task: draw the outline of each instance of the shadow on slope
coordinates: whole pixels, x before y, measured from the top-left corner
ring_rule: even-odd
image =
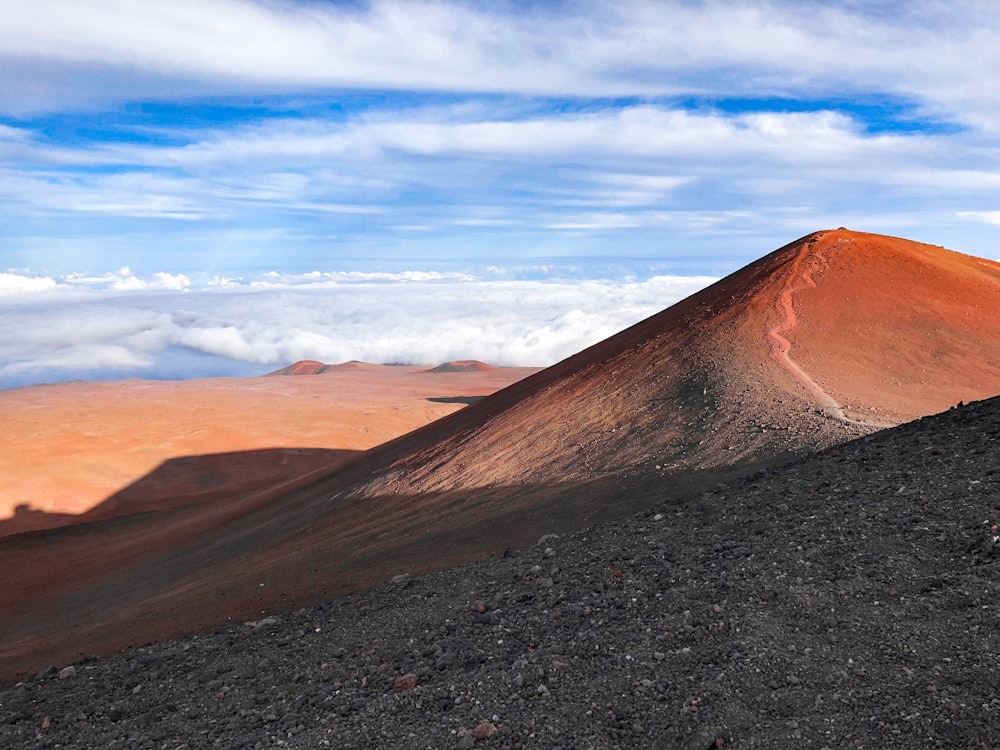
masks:
[[[148,474],[118,491],[83,514],[51,513],[36,509],[26,502],[16,507],[14,516],[0,520],[0,537],[78,524],[86,524],[116,516],[164,510],[196,504],[225,501],[234,495],[250,492],[295,476],[314,473],[318,470],[334,471],[355,459],[362,451],[315,448],[275,448],[180,457],[166,460]]]
[[[563,534],[626,515],[655,502],[680,496],[762,468],[757,464],[677,474],[666,488],[659,477],[606,477],[586,482],[485,488],[474,496],[462,491],[383,496],[331,495],[313,475],[300,476],[220,503],[200,503],[98,519],[93,522],[0,538],[0,565],[7,577],[0,594],[0,680],[23,676],[52,663],[65,664],[89,654],[107,654],[123,648],[209,628],[226,619],[256,616],[378,585],[401,573],[418,574],[444,569],[532,544],[545,533]]]

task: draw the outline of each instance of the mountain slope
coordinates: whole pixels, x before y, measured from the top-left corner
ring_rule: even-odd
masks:
[[[601,474],[642,472],[657,464],[669,471],[712,468],[818,446],[947,408],[960,400],[982,399],[1000,391],[1000,264],[896,238],[840,230],[817,233],[782,248],[703,291],[601,343],[497,394],[494,398],[428,428],[436,437],[426,448],[411,438],[400,452],[403,478],[383,474],[371,481],[378,487],[424,491],[495,484],[590,480]]]
[[[542,533],[574,529],[799,453],[833,444],[965,400],[994,395],[1000,387],[1000,265],[897,239],[838,230],[818,233],[788,245],[644,322],[435,423],[369,451],[338,472],[299,478],[209,507],[183,509],[0,541],[0,566],[15,573],[0,599],[0,630],[11,634],[0,646],[0,674],[27,668],[46,659],[114,648],[381,582],[397,573],[440,569],[530,542]],[[885,409],[877,370],[890,364],[909,380]],[[934,318],[925,317],[913,299],[930,299]],[[927,347],[927,319],[934,322],[934,347]],[[849,363],[834,357],[849,350]],[[970,304],[982,314],[970,320]]]
[[[995,456],[1000,434],[1000,397],[918,420],[704,492],[662,500],[641,513],[490,559],[273,616],[226,622],[207,635],[154,644],[105,659],[79,662],[60,679],[54,669],[20,686],[0,686],[0,747],[216,747],[475,748],[705,750],[709,748],[996,748],[1000,723],[1000,678],[996,604],[1000,599],[1000,473]]]

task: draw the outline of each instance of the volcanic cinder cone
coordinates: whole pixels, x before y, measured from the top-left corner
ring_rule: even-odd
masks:
[[[817,233],[792,243],[638,325],[437,422],[369,451],[346,467],[322,477],[301,478],[229,501],[13,537],[0,541],[0,560],[6,584],[0,594],[0,675],[212,625],[228,616],[245,616],[382,582],[394,574],[441,568],[532,541],[541,533],[566,531],[690,489],[772,463],[788,454],[815,449],[1000,391],[1000,264],[904,240],[841,230]]]

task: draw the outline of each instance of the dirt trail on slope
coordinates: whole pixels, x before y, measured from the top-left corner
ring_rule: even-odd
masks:
[[[806,288],[816,288],[816,283],[812,276],[813,270],[825,262],[824,252],[811,242],[804,244],[793,264],[791,272],[778,300],[779,313],[785,319],[767,333],[775,345],[772,349],[772,355],[778,364],[809,392],[827,414],[840,421],[851,424],[879,427],[893,427],[896,423],[877,423],[852,419],[846,415],[839,403],[818,385],[812,378],[791,356],[791,342],[783,335],[797,326],[797,317],[792,300],[796,293]]]

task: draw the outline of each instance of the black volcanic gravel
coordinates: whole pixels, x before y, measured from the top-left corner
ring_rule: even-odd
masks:
[[[47,672],[26,683],[0,687],[0,747],[144,749],[217,748],[755,748],[1000,748],[1000,544],[1000,399],[965,406],[848,444],[838,449],[571,536],[542,539],[535,547],[439,574],[398,579],[388,586],[302,610],[224,626],[210,634],[157,644]]]

